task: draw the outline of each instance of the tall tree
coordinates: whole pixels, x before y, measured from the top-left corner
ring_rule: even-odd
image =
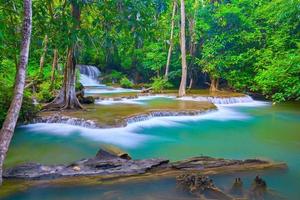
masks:
[[[39,75],[41,76],[43,75],[43,71],[45,63],[45,58],[47,51],[48,40],[48,36],[46,33],[43,43],[43,47],[44,45],[43,49],[40,59],[40,68]]]
[[[64,79],[62,88],[59,93],[57,97],[50,103],[45,106],[44,109],[52,110],[63,109],[82,109],[82,107],[76,96],[75,88],[76,78],[76,62],[75,55],[77,38],[76,33],[79,31],[80,27],[80,19],[81,15],[80,4],[78,1],[72,0],[71,3],[71,14],[73,23],[70,32],[70,37],[72,38],[68,47],[67,56],[67,60],[66,65],[64,69]]]
[[[57,68],[58,62],[58,50],[56,49],[54,49],[53,55],[53,59],[51,73],[51,86],[53,87],[54,82],[55,78],[55,72]]]
[[[185,32],[185,9],[184,0],[180,0],[181,4],[180,11],[181,15],[180,34],[181,55],[182,73],[181,77],[181,81],[179,89],[179,96],[184,96],[186,93],[187,72],[186,51],[186,47]]]
[[[2,183],[2,179],[3,165],[8,149],[10,143],[12,138],[22,104],[23,99],[23,95],[25,83],[26,73],[26,69],[28,61],[29,49],[31,36],[32,22],[32,4],[31,0],[24,0],[24,16],[23,23],[22,40],[20,57],[16,75],[15,79],[14,94],[11,104],[1,130],[0,133],[0,186]]]
[[[173,6],[171,22],[171,26],[170,41],[169,40],[170,45],[168,51],[167,61],[165,71],[165,79],[167,79],[168,78],[169,68],[171,57],[173,45],[173,41],[174,29],[174,23],[175,25],[174,21],[177,5],[177,1],[175,0],[173,2]]]

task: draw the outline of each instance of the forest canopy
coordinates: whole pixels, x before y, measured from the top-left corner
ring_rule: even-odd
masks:
[[[33,0],[32,38],[30,48],[29,67],[27,71],[26,89],[23,109],[31,110],[25,114],[35,113],[31,103],[32,96],[38,101],[46,103],[54,99],[63,84],[63,70],[66,66],[71,47],[74,54],[74,63],[81,64],[95,65],[101,70],[103,81],[108,84],[117,84],[127,87],[134,87],[151,86],[159,92],[162,88],[179,88],[181,73],[180,26],[180,2],[169,0],[112,0],[108,1],[86,0]],[[198,88],[214,87],[216,90],[221,88],[235,91],[259,93],[274,101],[300,100],[300,61],[299,42],[300,18],[299,14],[300,6],[298,0],[185,0],[185,13],[186,17],[185,34],[187,61],[187,86]],[[11,98],[14,79],[19,58],[21,35],[23,5],[21,0],[0,0],[0,97],[1,109],[0,122],[3,120]],[[169,69],[166,70],[167,59],[170,55]],[[169,37],[172,30],[174,37]],[[77,80],[76,89],[80,87]]]

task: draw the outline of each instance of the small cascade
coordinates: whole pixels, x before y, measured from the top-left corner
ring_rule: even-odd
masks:
[[[215,97],[207,96],[189,97],[183,97],[179,99],[182,100],[188,100],[203,101],[207,101],[216,104],[230,104],[245,103],[254,102],[254,101],[250,96],[246,95],[245,96],[237,97]]]
[[[101,74],[101,73],[97,67],[88,65],[77,65],[78,70],[79,68],[80,74],[80,83],[84,86],[89,87],[93,86],[94,87],[103,87],[104,85],[99,84],[99,80],[98,79]]]
[[[78,126],[89,128],[101,128],[97,123],[91,120],[87,120],[79,118],[70,117],[66,116],[54,115],[53,116],[39,117],[34,119],[33,122],[34,123],[56,123],[73,125]]]
[[[185,116],[193,116],[202,114],[206,111],[188,110],[186,111],[154,111],[147,114],[138,115],[130,117],[126,119],[127,124],[129,124],[144,121],[152,119],[150,118],[159,117],[168,117]]]
[[[101,73],[97,67],[88,65],[77,65],[78,68],[80,72],[80,74],[83,74],[87,76],[92,79],[97,80]]]

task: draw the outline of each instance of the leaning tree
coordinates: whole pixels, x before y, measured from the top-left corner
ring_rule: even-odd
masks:
[[[31,36],[32,22],[32,4],[31,0],[24,0],[24,12],[23,25],[22,36],[21,51],[15,79],[14,94],[11,104],[0,132],[0,186],[2,183],[2,179],[3,165],[8,149],[11,140],[14,132],[15,127],[17,122],[23,99],[23,94],[25,85],[26,73],[26,69],[28,61],[29,49]]]

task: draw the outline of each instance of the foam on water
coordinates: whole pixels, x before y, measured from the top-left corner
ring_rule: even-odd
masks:
[[[253,100],[250,96],[246,95],[245,96],[239,97],[221,97],[205,96],[201,96],[193,97],[189,96],[178,98],[180,100],[200,101],[207,101],[216,104],[236,104],[245,103],[249,103],[253,102]]]
[[[85,90],[85,94],[111,94],[120,93],[135,92],[139,92],[140,90],[129,89],[123,88],[118,88],[110,87],[106,86],[105,88],[98,87],[92,88],[86,88]]]
[[[119,100],[115,100],[112,98],[107,99],[103,100],[97,100],[96,99],[95,104],[107,105],[118,104],[144,104],[148,103],[144,101],[151,100],[157,98],[174,98],[176,97],[161,95],[152,95],[150,96],[140,96],[134,99],[131,99],[123,98]]]
[[[98,129],[94,129],[78,126],[66,124],[54,123],[39,123],[35,124],[29,124],[22,127],[28,128],[31,132],[38,134],[48,134],[62,136],[66,137],[74,134],[78,134],[83,137],[96,141],[117,145],[129,148],[132,148],[137,146],[153,137],[146,135],[134,133],[133,128],[129,126],[128,127],[120,128]]]
[[[84,74],[80,74],[80,80],[79,80],[82,85],[86,87],[99,86],[106,86],[102,84],[99,84],[99,82],[97,80],[93,79],[88,76]]]
[[[145,121],[140,121],[128,124],[128,126],[119,128],[109,128],[103,129],[87,128],[73,125],[56,123],[41,123],[25,125],[25,127],[38,134],[48,134],[57,135],[65,137],[74,134],[78,134],[83,137],[87,138],[91,140],[96,141],[117,145],[128,148],[134,148],[140,145],[149,140],[159,140],[164,138],[157,138],[153,136],[149,135],[139,134],[138,130],[142,128],[157,127],[177,127],[186,125],[186,122],[191,121],[201,123],[201,121],[209,120],[216,121],[243,120],[247,120],[251,118],[251,116],[238,111],[233,108],[228,107],[224,106],[219,106],[218,110],[209,112],[194,116],[151,117]]]

